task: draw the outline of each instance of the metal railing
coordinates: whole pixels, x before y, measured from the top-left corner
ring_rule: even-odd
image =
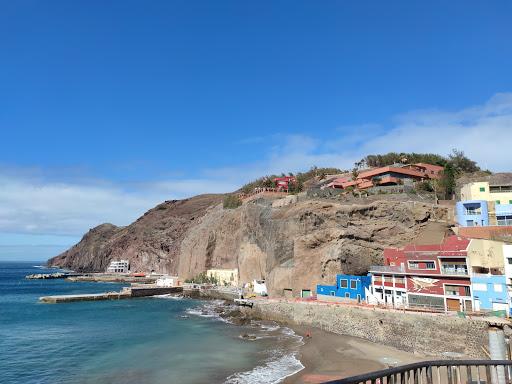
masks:
[[[428,361],[420,362],[374,372],[327,382],[323,384],[485,384],[512,384],[511,377],[512,360],[439,360],[437,361]]]
[[[457,268],[441,266],[441,272],[442,274],[451,275],[461,275],[465,276],[468,275],[468,270],[465,268]]]
[[[369,269],[370,272],[405,272],[405,268],[400,265],[401,266],[371,266]]]

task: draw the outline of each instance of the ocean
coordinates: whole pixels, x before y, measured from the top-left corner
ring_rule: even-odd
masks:
[[[246,326],[233,325],[219,317],[214,310],[219,303],[182,298],[158,297],[109,301],[44,304],[38,302],[39,296],[63,294],[103,292],[122,289],[122,284],[107,283],[69,282],[63,279],[47,280],[25,280],[27,274],[56,272],[27,262],[0,262],[0,384],[24,383],[166,384],[173,383],[276,383],[303,368],[297,357],[302,340],[288,328],[272,323],[253,322]],[[254,341],[242,337],[245,333],[251,335]]]

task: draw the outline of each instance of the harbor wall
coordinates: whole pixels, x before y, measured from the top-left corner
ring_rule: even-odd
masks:
[[[131,297],[143,297],[157,295],[170,294],[175,293],[179,293],[183,292],[183,287],[131,287]]]
[[[244,313],[253,318],[271,320],[290,325],[310,326],[338,334],[358,337],[373,342],[393,347],[407,352],[440,358],[446,358],[445,352],[461,353],[462,357],[481,359],[488,359],[482,347],[488,347],[488,324],[484,321],[428,314],[423,314],[341,305],[331,305],[302,302],[268,302],[255,300],[253,308],[243,308]]]

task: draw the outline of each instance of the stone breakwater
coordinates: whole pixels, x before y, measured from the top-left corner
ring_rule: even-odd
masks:
[[[482,347],[488,347],[488,324],[484,321],[445,316],[394,311],[361,307],[300,302],[271,301],[255,300],[253,308],[241,308],[244,314],[255,319],[271,320],[290,325],[310,326],[338,334],[358,337],[376,343],[393,347],[407,352],[441,358],[445,352],[452,352],[459,353],[468,358],[487,359]]]

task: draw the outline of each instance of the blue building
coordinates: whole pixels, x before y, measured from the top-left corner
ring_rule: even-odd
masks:
[[[505,310],[508,314],[509,310],[509,301],[505,275],[478,274],[474,274],[471,278],[474,305],[474,309],[478,311],[483,310]]]
[[[364,276],[348,275],[336,275],[336,285],[317,285],[317,297],[320,299],[338,299],[342,298],[347,299],[351,299],[360,301],[366,299],[366,291],[371,286],[371,275]]]
[[[479,226],[489,226],[489,217],[488,206],[487,201],[483,200],[468,200],[466,201],[461,201],[456,203],[456,207],[457,219],[459,225],[464,227]]]

